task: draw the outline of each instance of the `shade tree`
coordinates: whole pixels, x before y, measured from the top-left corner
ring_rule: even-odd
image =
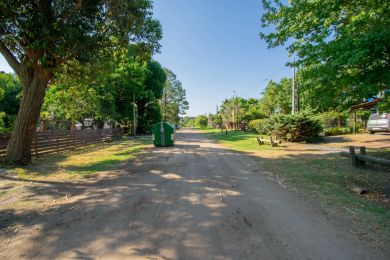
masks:
[[[43,0],[28,1],[14,0],[5,0],[0,2],[0,52],[19,77],[22,88],[22,99],[12,135],[7,148],[7,158],[9,162],[26,164],[30,161],[32,137],[38,119],[48,83],[55,81],[57,70],[62,66],[76,61],[81,64],[92,61],[98,62],[100,55],[105,52],[112,52],[120,46],[127,45],[131,41],[140,43],[143,48],[153,52],[158,50],[161,33],[160,23],[152,18],[152,3],[148,0],[120,0],[82,1],[75,0],[65,1],[53,0],[49,1]]]

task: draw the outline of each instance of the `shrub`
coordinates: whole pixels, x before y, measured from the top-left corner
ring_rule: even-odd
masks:
[[[328,111],[330,112],[325,112],[317,115],[315,116],[320,122],[324,128],[334,128],[344,126],[346,125],[346,122],[349,115],[348,112],[344,112]]]
[[[337,127],[335,128],[328,128],[324,130],[325,137],[326,136],[331,136],[340,135],[351,134],[353,130],[353,129],[347,127],[343,127],[337,128]]]
[[[248,123],[249,129],[252,131],[254,131],[260,134],[267,134],[267,120],[269,119],[263,118],[265,119],[260,119],[252,120]]]
[[[207,117],[203,115],[199,115],[195,120],[195,123],[196,127],[204,128],[207,127],[208,123],[208,119]]]
[[[306,113],[299,113],[292,115],[276,115],[271,117],[267,122],[265,127],[268,134],[275,135],[285,140],[295,142],[309,142],[315,140],[318,136],[322,129],[321,123],[315,118]]]

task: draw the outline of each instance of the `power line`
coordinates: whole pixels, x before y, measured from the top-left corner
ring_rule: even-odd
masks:
[[[271,78],[281,72],[285,67],[286,66],[283,66],[280,68],[275,72],[266,78],[261,82],[257,84],[242,94],[241,96],[244,97],[249,93],[266,82]]]

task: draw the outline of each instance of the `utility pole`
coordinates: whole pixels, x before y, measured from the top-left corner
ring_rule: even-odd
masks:
[[[164,120],[166,123],[167,119],[167,95],[166,88],[164,88]]]
[[[295,75],[295,56],[293,60],[292,75],[292,114],[295,114],[297,112],[296,109],[296,92]]]
[[[135,105],[135,94],[133,94],[133,133],[135,139],[136,136],[136,120]]]
[[[233,129],[236,130],[236,93],[234,89],[233,94],[234,92],[233,99]]]

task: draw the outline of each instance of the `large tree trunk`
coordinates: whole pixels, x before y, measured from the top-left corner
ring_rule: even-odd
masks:
[[[7,154],[6,156],[8,163],[27,164],[31,161],[31,145],[36,128],[36,124],[40,114],[41,106],[43,102],[47,85],[50,78],[50,73],[47,71],[39,70],[31,74],[20,75],[22,84],[22,99],[19,111],[17,116],[12,134],[7,147]]]

